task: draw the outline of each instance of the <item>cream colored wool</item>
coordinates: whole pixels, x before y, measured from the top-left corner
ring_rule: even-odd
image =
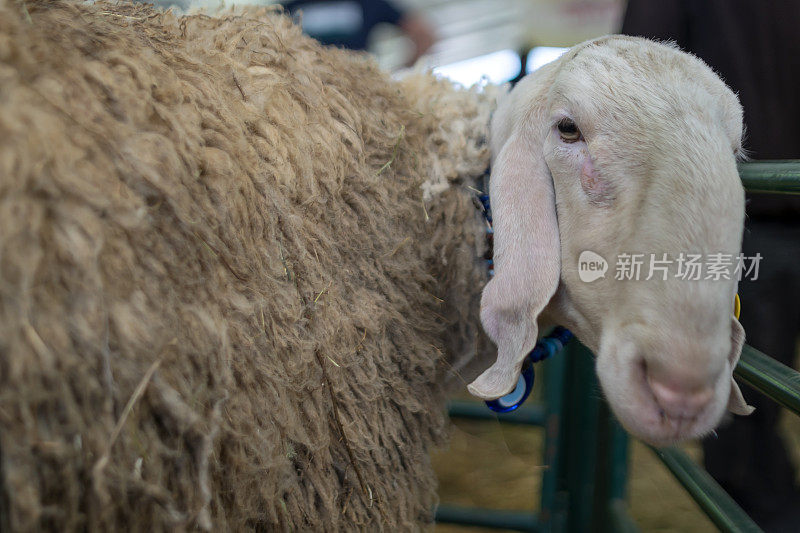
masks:
[[[394,83],[365,56],[321,47],[278,14],[263,9],[216,19],[199,15],[183,18],[128,4],[0,0],[0,529],[33,530],[407,530],[431,521],[436,497],[428,450],[443,439],[446,421],[441,384],[453,362],[473,353],[478,342],[478,302],[484,279],[482,222],[468,188],[489,163],[485,140],[493,99],[423,75]]]

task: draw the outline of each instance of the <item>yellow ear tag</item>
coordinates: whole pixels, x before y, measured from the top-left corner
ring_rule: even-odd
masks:
[[[735,295],[734,310],[734,315],[737,320],[739,319],[741,308],[741,304],[740,299],[738,294]]]

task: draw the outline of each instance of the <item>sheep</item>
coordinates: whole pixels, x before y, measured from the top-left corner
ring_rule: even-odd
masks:
[[[488,165],[488,116],[495,104],[490,94],[461,91],[425,75],[394,83],[364,56],[319,47],[286,19],[264,9],[219,18],[173,15],[129,4],[30,1],[0,6],[0,529],[204,529],[415,529],[431,521],[437,495],[427,451],[445,438],[443,375],[483,349],[478,327],[478,299],[486,279],[480,214],[473,208],[469,187]],[[608,257],[625,243],[624,228],[578,224],[585,215],[622,219],[625,181],[608,177],[610,163],[636,160],[595,139],[591,121],[573,117],[586,138],[548,153],[546,160],[556,188],[533,178],[530,191],[511,188],[504,177],[533,167],[546,151],[532,152],[543,132],[535,127],[551,100],[613,88],[623,96],[637,96],[601,73],[602,59],[620,69],[621,52],[653,48],[679,66],[691,60],[638,41],[611,39],[587,45],[525,81],[503,101],[494,118],[495,171],[493,181],[498,277],[486,286],[480,308],[486,329],[500,346],[500,361],[471,387],[479,395],[503,394],[517,369],[514,349],[537,336],[535,317],[568,325],[599,353],[601,378],[617,413],[634,432],[640,419],[618,400],[642,393],[644,377],[631,381],[631,361],[615,361],[614,341],[625,338],[607,319],[649,310],[689,340],[691,331],[678,323],[683,309],[653,309],[645,295],[680,304],[689,296],[685,286],[639,286],[630,300],[623,285],[600,279],[588,289],[576,277],[575,253],[588,246]],[[646,216],[665,226],[674,205],[689,213],[700,234],[692,236],[678,220],[674,245],[734,250],[738,203],[730,183],[729,211],[711,207],[703,214],[685,191]],[[693,82],[714,118],[731,97],[707,70],[693,68]],[[722,314],[733,285],[698,283],[696,304]],[[736,171],[695,183],[668,176],[669,183],[717,196]],[[587,171],[582,182],[593,201],[581,208],[579,191],[564,179],[582,157]],[[653,232],[633,235],[642,247],[671,244]],[[639,115],[619,135],[629,137],[651,107],[635,104]],[[651,363],[661,381],[674,370],[664,358]],[[643,202],[656,198],[658,183],[639,188]],[[592,74],[606,86],[574,87]],[[721,232],[713,239],[707,217],[718,216]],[[649,153],[655,132],[635,141]],[[632,113],[623,100],[605,113]],[[522,216],[531,208],[548,216],[531,220]],[[545,84],[571,91],[546,95]],[[734,345],[725,376],[739,353]],[[711,166],[723,168],[721,152]]]
[[[428,453],[447,433],[442,376],[478,343],[480,291],[487,278],[482,256],[486,231],[469,188],[488,166],[488,118],[495,104],[491,94],[460,90],[427,74],[394,83],[368,56],[322,47],[273,10],[262,8],[219,17],[181,16],[122,2],[38,1],[0,2],[0,530],[283,531],[415,530],[432,521],[437,489]]]
[[[731,375],[741,351],[745,332],[732,314],[737,278],[687,280],[677,277],[680,253],[721,254],[735,259],[740,249],[744,215],[744,192],[735,167],[742,141],[742,109],[735,94],[701,61],[669,44],[622,36],[606,36],[577,45],[554,62],[524,78],[498,108],[491,124],[493,168],[490,189],[495,230],[495,276],[484,289],[480,315],[485,329],[498,348],[497,361],[468,386],[472,395],[491,400],[510,392],[516,384],[522,362],[543,327],[559,323],[571,329],[596,355],[596,369],[602,389],[618,419],[630,432],[648,442],[659,445],[706,435],[718,424],[726,408],[739,415],[751,412]],[[609,262],[627,253],[667,259],[668,270],[652,279],[635,281],[610,273],[590,282],[581,281],[578,267],[581,254],[589,250]]]

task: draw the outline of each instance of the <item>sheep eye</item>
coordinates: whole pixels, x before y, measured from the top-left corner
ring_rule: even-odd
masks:
[[[564,142],[571,143],[575,142],[581,139],[582,135],[574,121],[568,118],[563,118],[556,124],[561,138]]]

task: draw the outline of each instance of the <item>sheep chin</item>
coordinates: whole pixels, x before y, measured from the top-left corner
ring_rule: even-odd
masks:
[[[598,359],[597,372],[601,387],[610,406],[616,417],[625,429],[639,439],[654,446],[666,446],[705,436],[712,432],[719,424],[725,412],[730,390],[730,367],[726,365],[713,382],[713,396],[709,403],[692,418],[678,418],[667,416],[656,400],[641,366],[627,358],[624,349],[618,352],[602,352]]]

